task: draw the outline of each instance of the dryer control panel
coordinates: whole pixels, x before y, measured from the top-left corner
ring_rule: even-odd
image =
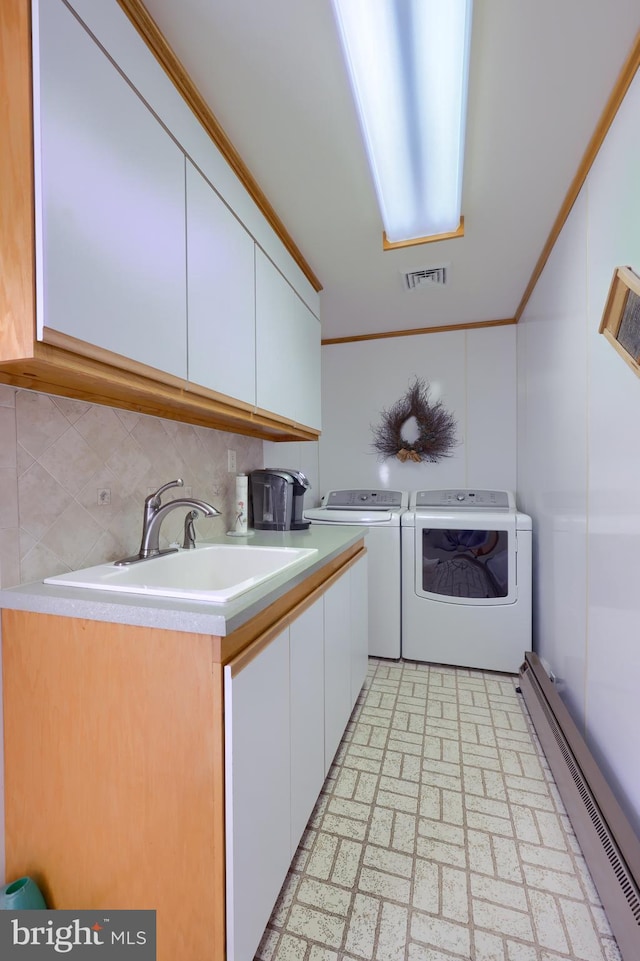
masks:
[[[415,509],[423,507],[462,508],[480,510],[503,510],[507,511],[513,509],[513,502],[512,495],[507,491],[477,490],[427,490],[415,492]]]
[[[327,508],[346,509],[393,510],[407,507],[408,496],[406,492],[391,490],[377,490],[353,489],[351,490],[337,490],[329,491],[322,499],[322,506]]]

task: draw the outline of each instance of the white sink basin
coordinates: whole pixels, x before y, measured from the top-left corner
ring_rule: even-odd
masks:
[[[225,603],[317,553],[315,548],[268,547],[246,545],[212,545],[200,546],[191,550],[184,550],[124,566],[105,564],[47,578],[44,583],[83,588],[205,601],[212,603]]]

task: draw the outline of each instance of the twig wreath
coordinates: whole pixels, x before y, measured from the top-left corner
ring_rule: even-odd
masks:
[[[382,423],[377,427],[372,427],[374,435],[373,447],[383,459],[396,457],[403,463],[409,460],[416,462],[427,461],[436,462],[445,457],[451,456],[456,445],[456,422],[452,414],[446,410],[440,401],[431,402],[429,398],[429,386],[421,379],[417,377],[405,396],[388,409],[381,412]],[[402,430],[409,418],[415,418],[418,430],[418,438],[411,443],[402,437]]]

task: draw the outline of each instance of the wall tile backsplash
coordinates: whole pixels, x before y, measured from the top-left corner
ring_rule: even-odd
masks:
[[[211,502],[223,515],[217,519],[197,518],[195,527],[200,541],[223,534],[232,527],[235,475],[227,472],[227,449],[235,450],[237,472],[248,472],[264,465],[262,440],[126,411],[0,385],[0,587],[5,588],[135,553],[139,548],[144,497],[152,490],[173,479],[183,477],[185,487],[168,492],[164,498],[191,495]],[[185,511],[177,510],[164,519],[161,546],[181,540]]]

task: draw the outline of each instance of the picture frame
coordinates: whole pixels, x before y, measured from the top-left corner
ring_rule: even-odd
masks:
[[[635,373],[640,377],[640,277],[630,267],[620,266],[615,269],[601,321],[599,330]]]

